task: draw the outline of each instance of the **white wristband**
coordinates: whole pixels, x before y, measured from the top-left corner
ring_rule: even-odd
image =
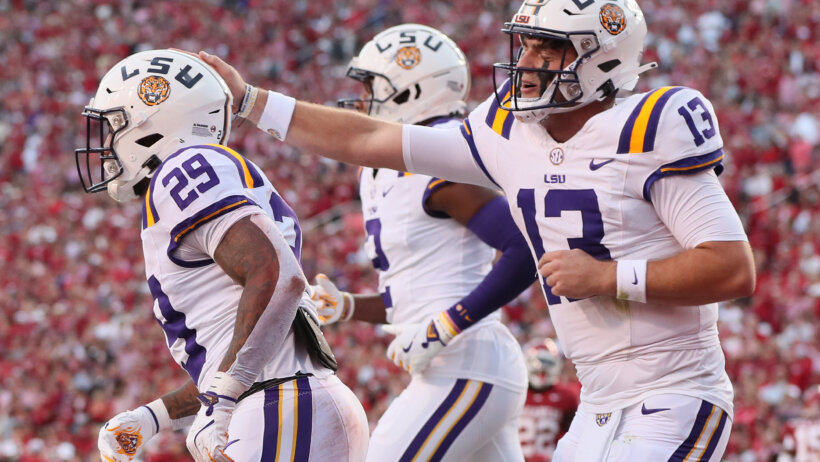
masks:
[[[646,303],[646,284],[647,264],[647,260],[619,260],[617,263],[617,298],[623,300],[628,300],[642,303]]]
[[[342,321],[347,321],[351,319],[353,314],[355,310],[355,301],[353,295],[348,292],[341,292],[345,302],[344,309],[342,316]]]
[[[292,118],[296,103],[296,99],[273,91],[268,91],[268,97],[266,105],[258,123],[257,127],[275,137],[281,141],[285,141],[288,129]]]
[[[156,432],[172,427],[172,422],[167,409],[162,399],[158,399],[142,406],[149,411],[154,419],[157,426]]]

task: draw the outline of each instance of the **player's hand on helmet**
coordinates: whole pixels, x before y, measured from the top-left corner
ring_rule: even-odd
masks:
[[[312,285],[311,298],[316,305],[320,325],[325,325],[334,323],[340,320],[345,321],[350,320],[355,308],[355,304],[352,295],[347,292],[340,291],[330,279],[325,274],[318,274],[316,277],[316,285]]]
[[[226,454],[228,447],[238,441],[237,439],[230,440],[228,432],[228,427],[239,396],[246,390],[245,386],[225,372],[218,372],[206,392],[200,394],[199,398],[203,405],[199,411],[191,427],[186,440],[186,445],[189,451],[197,462],[233,462],[234,460]]]
[[[239,72],[232,66],[217,56],[208,53],[204,51],[200,51],[198,56],[215,70],[227,84],[233,97],[233,103],[232,112],[237,113],[243,98],[247,84]]]
[[[386,332],[397,336],[388,346],[387,355],[395,364],[413,374],[419,374],[423,372],[436,354],[444,348],[457,334],[452,325],[448,320],[446,312],[442,312],[427,323],[416,323],[385,325],[382,329]]]
[[[101,460],[109,462],[128,462],[132,460],[146,442],[150,440],[159,430],[157,420],[147,406],[141,406],[136,409],[123,412],[110,419],[100,430],[98,437],[98,448],[100,452]]]

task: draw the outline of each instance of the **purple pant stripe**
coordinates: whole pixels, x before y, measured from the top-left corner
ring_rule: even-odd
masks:
[[[454,441],[480,410],[487,399],[492,389],[492,385],[483,382],[476,398],[472,404],[455,424],[442,441],[430,460],[430,462],[437,462],[441,460]]]
[[[410,462],[414,458],[429,435],[451,407],[454,405],[467,383],[467,379],[458,379],[451,391],[441,404],[427,421],[412,441],[401,457],[399,462]]]
[[[723,431],[727,418],[727,413],[724,411],[722,415],[717,428],[711,438],[704,453],[700,459],[700,461],[708,462],[711,458],[716,448],[718,443],[722,436]]]
[[[298,421],[296,442],[294,462],[309,462],[312,431],[312,395],[308,377],[301,377],[297,379],[298,393],[297,397]]]
[[[707,423],[708,418],[714,406],[706,401],[702,401],[702,403],[691,431],[688,437],[677,449],[667,462],[683,462],[692,449]]]
[[[279,386],[265,390],[264,413],[264,430],[262,456],[259,462],[276,462],[278,447],[279,416],[278,412],[279,406]]]

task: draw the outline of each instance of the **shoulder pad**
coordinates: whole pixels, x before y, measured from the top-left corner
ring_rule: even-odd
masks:
[[[618,154],[635,155],[629,162],[637,166],[643,177],[641,193],[646,200],[650,200],[650,188],[655,181],[668,176],[691,174],[713,169],[719,174],[723,171],[723,143],[712,105],[699,91],[685,87],[664,87],[648,93],[638,102],[630,114],[620,134]]]
[[[511,81],[507,80],[501,87],[500,90],[489,98],[485,103],[490,102],[485,119],[485,123],[492,131],[506,139],[510,139],[510,133],[515,120],[513,113],[504,108],[509,106],[509,100],[511,93]],[[497,95],[503,95],[500,101],[508,101],[502,106],[499,101]]]
[[[694,154],[711,152],[722,147],[722,142],[711,103],[699,91],[684,87],[663,87],[647,93],[636,105],[627,119],[620,133],[617,154],[638,154],[654,152],[666,158],[673,157],[683,157]]]

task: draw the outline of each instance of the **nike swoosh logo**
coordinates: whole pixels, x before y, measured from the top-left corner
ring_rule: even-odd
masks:
[[[610,159],[599,163],[595,163],[595,158],[590,161],[589,167],[591,171],[595,171],[612,162],[616,159]]]
[[[410,351],[413,342],[411,341],[409,345],[406,347],[402,347],[402,350],[406,353],[408,353]]]
[[[638,284],[638,280],[636,272],[636,271],[633,267],[633,273],[634,279],[632,283],[633,285],[637,285]]]
[[[382,194],[384,198],[392,189],[393,189],[394,185],[391,185],[388,189],[384,190]]]
[[[653,414],[659,412],[670,410],[672,408],[658,408],[650,409],[646,408],[645,404],[643,404],[642,407],[641,411],[643,415],[648,415]]]

